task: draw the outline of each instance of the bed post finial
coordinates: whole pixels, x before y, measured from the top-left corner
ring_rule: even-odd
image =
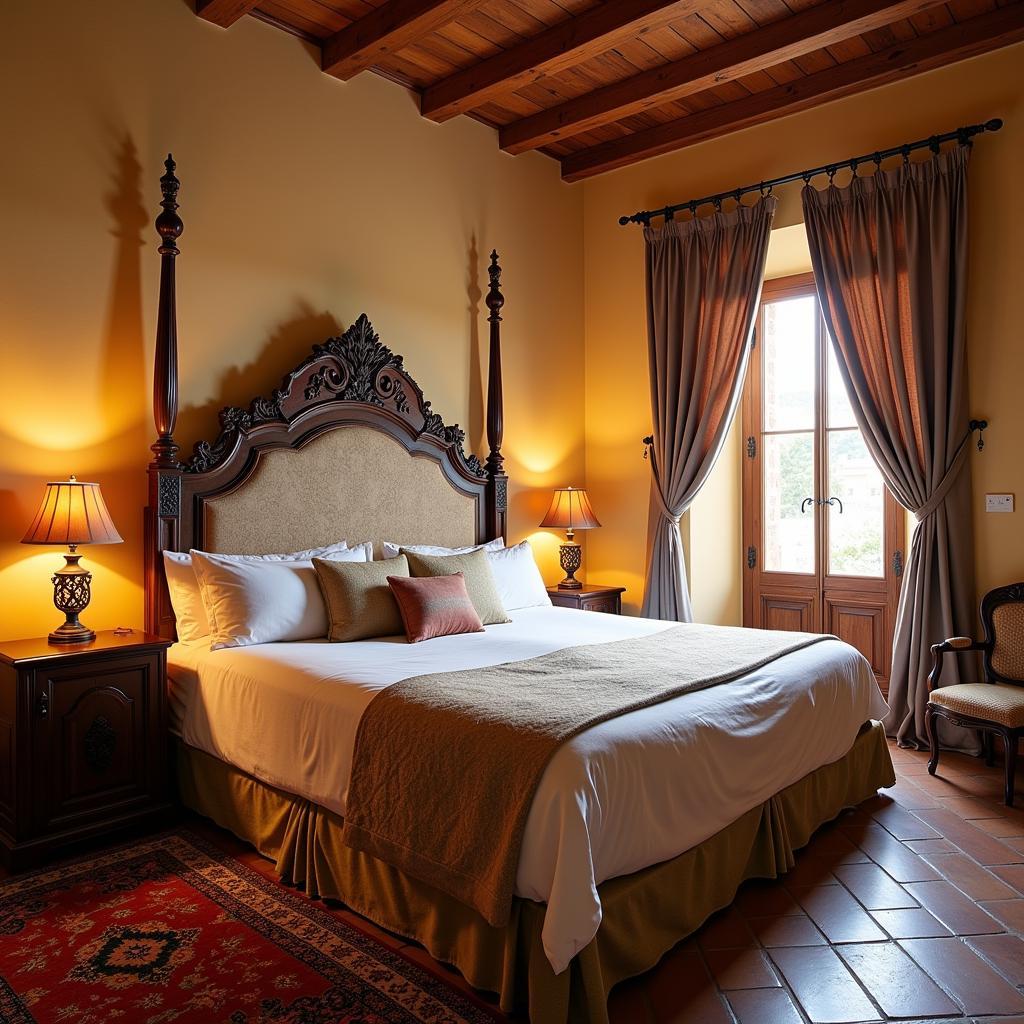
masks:
[[[176,212],[178,208],[177,197],[181,182],[175,175],[175,162],[169,153],[165,163],[165,172],[160,179],[162,211],[154,222],[161,241],[158,251],[161,256],[161,266],[154,376],[153,408],[157,439],[151,447],[159,466],[176,466],[178,446],[173,437],[177,414],[178,381],[175,278],[175,259],[179,252],[176,242],[183,230],[183,222]]]
[[[504,459],[501,450],[503,435],[503,395],[501,361],[500,311],[505,302],[500,283],[501,271],[496,250],[490,253],[489,288],[485,301],[489,311],[490,334],[486,428],[489,452],[485,465],[489,481],[488,519],[488,530],[490,537],[500,536],[505,537],[507,529],[507,476],[503,469]]]

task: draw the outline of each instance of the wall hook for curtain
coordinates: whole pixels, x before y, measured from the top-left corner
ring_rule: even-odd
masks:
[[[977,450],[980,452],[984,450],[985,443],[984,438],[984,431],[988,426],[987,420],[978,420],[972,419],[969,423],[969,430],[972,432],[978,430]]]
[[[641,439],[644,446],[643,457],[646,461],[648,459],[651,446],[653,445],[654,439],[653,435],[648,435]]]

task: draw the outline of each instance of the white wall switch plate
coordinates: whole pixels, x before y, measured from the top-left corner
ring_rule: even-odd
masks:
[[[1010,513],[1014,511],[1014,496],[1011,494],[986,494],[985,499],[985,512],[1006,513]]]

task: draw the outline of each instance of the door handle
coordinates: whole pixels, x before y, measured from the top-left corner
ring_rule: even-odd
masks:
[[[843,511],[843,505],[841,500],[837,497],[834,496],[827,499],[824,503],[829,505],[834,506],[838,505],[838,510],[841,515]]]
[[[801,503],[800,510],[802,514],[806,512],[806,506],[815,504],[815,499],[810,497],[804,499]]]

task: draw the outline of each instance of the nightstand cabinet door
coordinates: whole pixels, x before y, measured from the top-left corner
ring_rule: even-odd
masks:
[[[586,597],[581,601],[580,606],[584,610],[614,614],[621,614],[621,598],[619,594],[609,594],[607,595],[595,595],[591,597]]]
[[[160,736],[162,690],[160,655],[142,654],[105,662],[72,660],[34,669],[31,688],[33,791],[36,830],[49,833],[77,829],[93,820],[127,814],[165,793],[165,751],[157,740]]]

